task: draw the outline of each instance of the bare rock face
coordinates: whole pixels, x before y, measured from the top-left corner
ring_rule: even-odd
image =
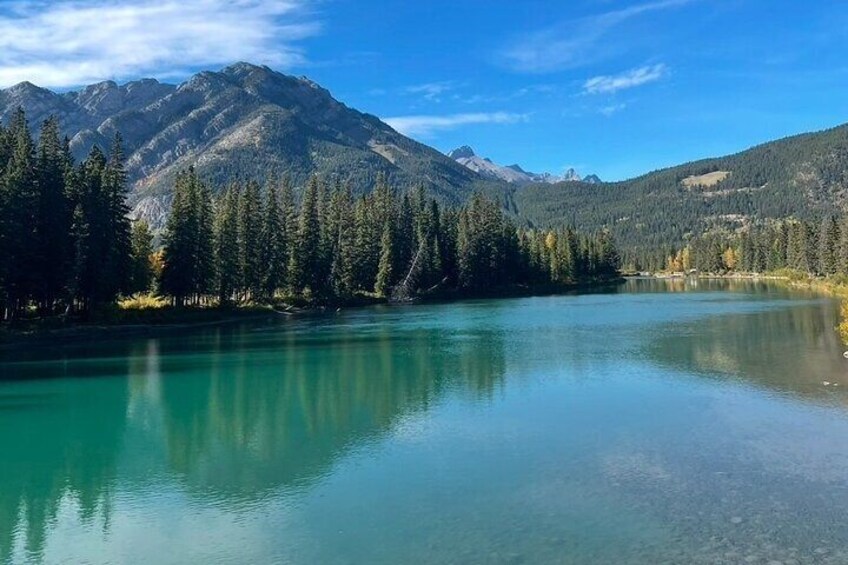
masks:
[[[177,86],[146,79],[121,85],[109,80],[61,95],[26,82],[0,91],[0,118],[4,123],[19,106],[25,108],[30,124],[35,126],[51,115],[57,116],[76,159],[83,159],[95,144],[106,150],[117,131],[123,136],[131,186],[130,202],[134,209],[133,214],[161,227],[168,209],[173,178],[179,170],[192,166],[218,190],[234,179],[264,180],[268,176],[289,176],[298,187],[313,173],[349,182],[358,191],[370,190],[377,172],[385,172],[398,188],[424,182],[428,190],[445,202],[459,202],[466,197],[481,177],[437,151],[401,135],[374,116],[357,112],[334,99],[329,92],[309,79],[288,76],[262,66],[239,62],[218,72],[204,71]]]

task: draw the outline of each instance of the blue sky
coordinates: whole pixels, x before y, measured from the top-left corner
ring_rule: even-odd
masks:
[[[848,7],[833,1],[718,0],[429,1],[345,0],[73,0],[0,0],[0,87],[24,80],[59,89],[104,79],[129,80],[149,75],[175,83],[197,70],[245,60],[314,79],[348,105],[384,118],[410,135],[443,151],[467,144],[501,164],[519,163],[528,170],[558,172],[570,166],[612,181],[693,159],[732,152],[778,137],[848,122]]]

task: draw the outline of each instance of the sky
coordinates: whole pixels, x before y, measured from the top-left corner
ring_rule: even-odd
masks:
[[[848,120],[848,4],[823,0],[451,0],[400,1],[369,0],[0,0],[0,88],[25,80],[61,91],[108,78],[120,82],[149,76],[177,84],[199,70],[217,69],[239,60],[264,65],[288,74],[309,76],[349,106],[379,116],[400,131],[444,152],[465,144],[502,165],[517,163],[530,171],[560,173],[570,167],[614,181],[699,158],[727,154],[782,136],[832,127]]]

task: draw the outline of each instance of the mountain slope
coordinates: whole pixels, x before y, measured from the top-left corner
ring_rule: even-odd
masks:
[[[554,225],[567,224],[587,230],[609,227],[624,246],[639,249],[655,249],[679,244],[689,235],[716,229],[737,230],[754,223],[793,216],[800,218],[817,218],[824,214],[848,210],[848,124],[828,130],[790,137],[761,145],[733,155],[697,161],[650,173],[627,181],[594,185],[579,183],[562,183],[554,185],[534,185],[506,192],[503,196],[516,214],[537,225]]]
[[[300,186],[313,172],[350,183],[359,192],[371,187],[378,172],[385,172],[396,187],[422,185],[443,201],[456,203],[465,199],[482,178],[437,151],[402,135],[373,116],[350,109],[308,79],[290,77],[263,67],[240,63],[216,72],[201,72],[179,86],[165,85],[153,80],[138,81],[119,86],[110,81],[89,86],[77,92],[58,94],[25,82],[0,92],[0,119],[5,119],[21,105],[34,125],[53,113],[58,116],[76,157],[83,158],[95,143],[107,148],[116,131],[124,137],[129,177],[133,185],[129,200],[137,212],[160,226],[170,200],[169,190],[176,172],[192,164],[217,187],[235,179],[262,179],[268,175],[288,175]]]

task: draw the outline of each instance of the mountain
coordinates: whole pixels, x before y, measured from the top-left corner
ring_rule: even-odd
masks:
[[[732,155],[701,160],[657,171],[626,181],[590,185],[584,182],[560,183],[552,185],[534,184],[517,189],[511,186],[498,195],[512,212],[532,225],[571,225],[586,232],[609,227],[622,247],[643,251],[667,249],[679,245],[693,235],[716,230],[736,231],[757,224],[790,217],[815,220],[827,214],[848,212],[848,124],[833,129],[794,136],[763,144]]]
[[[516,166],[510,167],[506,167],[493,163],[490,159],[477,156],[471,147],[467,146],[463,146],[448,153],[447,156],[467,168],[482,176],[493,180],[504,181],[508,183],[512,183],[525,184],[533,181],[531,176]]]
[[[0,91],[0,119],[5,121],[18,106],[23,107],[34,126],[50,115],[57,115],[77,160],[85,157],[95,143],[107,149],[116,131],[123,135],[132,190],[129,199],[136,215],[144,216],[160,226],[168,209],[173,178],[178,171],[192,165],[217,188],[235,179],[263,179],[269,175],[289,175],[297,187],[312,173],[349,182],[357,192],[371,187],[378,172],[385,172],[395,187],[410,187],[423,184],[428,192],[449,203],[460,203],[475,189],[485,184],[480,176],[433,149],[404,136],[374,116],[358,112],[335,100],[330,93],[310,80],[284,75],[263,66],[239,63],[217,72],[203,71],[176,87],[149,79],[119,85],[111,81],[91,85],[74,92],[56,93],[27,82]]]
[[[533,183],[541,183],[552,184],[560,182],[570,182],[581,181],[581,178],[574,169],[570,168],[561,176],[556,176],[549,173],[534,173],[526,171],[516,164],[505,166],[498,165],[487,158],[477,156],[472,148],[466,145],[446,153],[447,156],[484,177],[494,180],[503,181],[508,183],[521,185]],[[589,175],[593,180],[586,182],[601,182],[596,175]]]

